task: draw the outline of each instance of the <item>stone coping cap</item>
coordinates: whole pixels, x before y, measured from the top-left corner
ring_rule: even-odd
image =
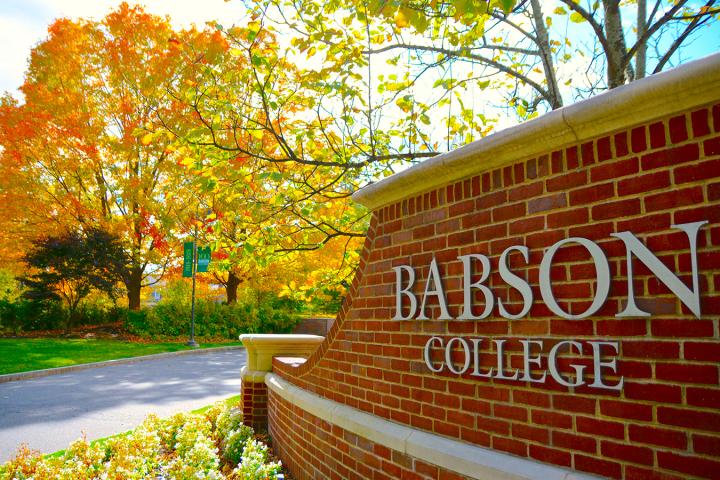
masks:
[[[244,334],[239,337],[245,347],[246,347],[248,356],[248,369],[254,371],[269,372],[272,368],[272,361],[273,357],[295,357],[306,358],[310,356],[323,341],[324,337],[315,335],[295,334]]]
[[[459,148],[432,158],[380,181],[363,187],[352,195],[353,200],[373,210],[472,176],[476,174],[557,150],[579,142],[665,117],[716,101],[720,85],[720,53],[716,53],[673,69],[650,76],[545,114],[537,118],[498,132]]]
[[[296,367],[306,362],[307,360],[306,358],[298,357],[293,357],[281,356],[279,357],[274,357],[274,361],[275,360],[284,364],[292,367]]]
[[[258,346],[269,345],[293,345],[301,343],[304,344],[318,344],[325,340],[323,336],[304,334],[243,334],[239,336],[239,338],[247,348],[248,345]]]

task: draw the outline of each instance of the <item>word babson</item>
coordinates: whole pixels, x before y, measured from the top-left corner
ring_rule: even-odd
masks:
[[[606,255],[598,245],[589,239],[578,237],[572,237],[554,243],[544,254],[539,269],[539,283],[542,300],[551,312],[565,319],[581,319],[591,316],[601,308],[607,299],[610,288],[610,269]],[[496,300],[494,293],[485,283],[491,274],[490,261],[486,255],[473,253],[457,257],[463,264],[463,306],[457,316],[453,316],[449,310],[440,272],[435,257],[431,261],[421,300],[418,309],[418,299],[412,290],[415,284],[415,269],[405,264],[393,268],[396,275],[396,308],[393,320],[429,320],[425,309],[429,298],[436,297],[441,315],[436,320],[479,320],[490,316],[494,309]],[[619,317],[651,316],[636,305],[633,283],[633,258],[637,259],[655,275],[698,319],[701,315],[697,255],[697,239],[699,230],[708,221],[671,225],[685,233],[689,246],[679,244],[678,248],[690,248],[692,288],[688,287],[630,231],[610,234],[623,242],[626,252],[627,284],[627,299],[624,309],[614,316]],[[559,248],[572,243],[581,245],[588,251],[594,264],[597,284],[593,301],[583,313],[572,314],[563,310],[554,297],[551,281],[551,269],[554,257]],[[498,263],[499,275],[507,285],[517,290],[522,298],[523,305],[519,313],[512,313],[507,310],[501,299],[497,297],[497,306],[500,316],[509,319],[518,319],[527,315],[534,301],[532,289],[526,280],[512,272],[507,259],[512,252],[519,252],[529,263],[529,250],[527,246],[511,246],[501,253]],[[476,291],[481,292],[485,299],[483,311],[478,314],[474,313],[473,296]],[[473,283],[472,274],[474,262],[481,266],[480,278]],[[403,297],[409,301],[407,311],[403,313]]]

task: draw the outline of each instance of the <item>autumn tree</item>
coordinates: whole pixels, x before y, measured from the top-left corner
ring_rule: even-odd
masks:
[[[347,256],[364,236],[366,212],[349,201],[350,194],[376,172],[370,162],[354,163],[354,151],[362,147],[343,143],[344,132],[325,130],[325,135],[317,135],[327,119],[322,110],[322,99],[317,98],[317,90],[306,88],[302,72],[285,56],[274,35],[259,23],[250,21],[246,26],[218,30],[229,45],[221,60],[210,65],[196,65],[193,82],[176,85],[171,95],[186,106],[185,125],[164,125],[176,138],[189,176],[194,176],[199,211],[210,212],[200,221],[211,221],[211,225],[201,225],[201,237],[215,247],[222,270],[215,272],[219,281],[226,286],[229,303],[235,300],[238,286],[244,282],[262,277],[275,266],[296,262],[295,253],[319,250],[336,241],[348,247]],[[335,264],[343,259],[328,258],[326,264]],[[333,277],[337,284],[349,273]],[[337,249],[330,248],[324,251],[337,255]]]
[[[33,247],[25,254],[25,261],[31,269],[31,274],[24,276],[22,282],[27,288],[23,296],[33,299],[61,299],[66,305],[68,312],[65,330],[70,331],[75,320],[78,305],[93,290],[101,291],[114,298],[117,290],[117,286],[128,274],[128,258],[122,244],[112,235],[97,228],[82,232],[78,231],[69,232],[60,236],[43,238],[33,241]]]
[[[130,259],[128,275],[124,279],[130,309],[139,309],[141,288],[160,279],[175,255],[170,245],[176,220],[186,214],[182,185],[182,156],[172,148],[173,139],[160,126],[159,118],[174,124],[179,122],[176,101],[167,94],[170,85],[184,83],[188,57],[181,52],[185,45],[195,45],[193,62],[208,63],[226,47],[214,32],[190,30],[175,32],[167,19],[147,14],[140,8],[123,4],[100,21],[59,19],[50,25],[48,38],[33,49],[22,91],[24,98],[22,104],[6,96],[0,107],[0,144],[3,148],[2,169],[14,175],[2,178],[0,182],[21,182],[25,188],[17,202],[34,206],[47,223],[67,227],[98,227],[116,234],[121,239]],[[0,190],[10,192],[10,186],[4,185]]]

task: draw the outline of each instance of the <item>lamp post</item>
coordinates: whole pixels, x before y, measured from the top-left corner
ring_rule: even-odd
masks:
[[[193,243],[192,277],[192,286],[191,309],[191,323],[190,338],[186,345],[195,348],[199,347],[199,345],[195,340],[194,336],[195,330],[195,307],[196,285],[197,262],[198,258],[197,251],[197,243],[198,229],[196,223],[195,228]]]

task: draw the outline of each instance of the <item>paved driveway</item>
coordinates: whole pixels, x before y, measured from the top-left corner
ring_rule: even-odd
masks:
[[[10,458],[19,444],[24,442],[34,449],[49,453],[66,448],[71,441],[78,438],[85,432],[89,440],[123,432],[137,426],[148,413],[155,413],[162,417],[181,411],[194,409],[240,393],[240,370],[246,361],[246,350],[239,349],[213,352],[202,351],[192,354],[90,369],[64,374],[0,384],[0,464]]]

